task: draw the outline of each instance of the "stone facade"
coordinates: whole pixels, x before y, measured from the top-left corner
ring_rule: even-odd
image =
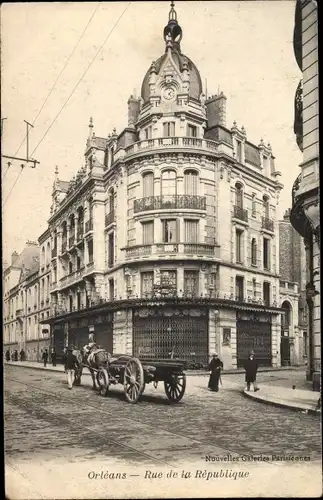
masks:
[[[200,75],[194,63],[180,51],[182,32],[173,9],[165,30],[166,51],[149,69],[142,83],[141,99],[131,95],[128,102],[128,126],[118,134],[115,129],[105,138],[96,136],[91,118],[84,164],[69,183],[60,180],[58,172],[53,186],[51,215],[48,222],[51,244],[51,322],[57,352],[68,342],[82,346],[93,332],[98,343],[109,350],[147,357],[182,357],[196,365],[206,364],[213,351],[218,350],[228,368],[240,366],[249,349],[254,348],[263,364],[279,366],[281,362],[280,348],[281,322],[279,271],[279,229],[277,207],[282,187],[270,144],[261,140],[257,146],[248,140],[246,130],[235,123],[229,128],[226,123],[226,96],[204,96]]]
[[[307,377],[313,381],[314,390],[320,390],[321,356],[320,298],[320,222],[319,199],[319,149],[318,64],[318,37],[317,2],[306,0],[297,0],[295,15],[294,44],[295,58],[302,74],[302,79],[297,89],[295,99],[295,122],[294,126],[297,142],[303,154],[303,161],[300,166],[301,170],[294,184],[292,193],[293,203],[291,214],[291,222],[294,227],[304,239],[308,264],[307,271],[306,298],[308,306],[308,338],[309,346],[308,355],[309,359]]]

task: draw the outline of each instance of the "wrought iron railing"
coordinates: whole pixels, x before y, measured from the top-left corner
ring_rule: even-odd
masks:
[[[248,213],[247,209],[245,209],[239,206],[234,205],[233,210],[233,217],[240,220],[247,222],[248,222]]]
[[[148,257],[151,255],[171,254],[194,255],[200,257],[218,257],[218,251],[219,247],[215,245],[210,245],[202,243],[156,243],[158,244],[138,245],[124,248],[126,261],[133,258]]]
[[[125,148],[125,154],[130,155],[139,152],[143,150],[156,149],[171,147],[188,148],[197,148],[209,150],[213,151],[217,151],[218,145],[215,141],[211,140],[198,138],[188,137],[168,137],[166,138],[157,138],[144,140],[131,145]]]
[[[294,206],[296,195],[297,197],[297,191],[299,190],[300,184],[302,177],[302,173],[300,173],[296,179],[293,184],[292,191],[292,203]]]
[[[165,195],[163,196],[155,196],[147,197],[140,199],[134,201],[134,212],[136,213],[146,211],[165,209],[181,209],[202,210],[206,210],[206,196],[188,195]]]
[[[184,253],[187,254],[204,255],[208,255],[213,256],[215,247],[214,246],[205,244],[190,243],[188,244],[184,244]]]
[[[302,153],[303,151],[303,86],[303,82],[301,79],[296,90],[294,102],[294,132],[296,136],[296,141],[299,148]]]
[[[105,217],[105,225],[107,226],[114,222],[115,222],[116,218],[115,215],[115,211],[113,210],[106,214]]]
[[[85,222],[85,233],[89,232],[89,231],[93,230],[93,219],[89,219],[89,220]]]
[[[274,232],[274,221],[266,217],[262,217],[262,228],[272,232]]]

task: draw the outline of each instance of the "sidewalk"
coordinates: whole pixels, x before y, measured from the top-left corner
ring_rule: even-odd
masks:
[[[321,409],[317,410],[316,408],[320,394],[309,389],[294,389],[285,387],[264,385],[262,383],[258,392],[244,390],[244,394],[245,396],[263,403],[285,408],[306,413],[316,414],[321,415]]]
[[[12,361],[6,362],[5,360],[4,365],[18,366],[28,368],[44,370],[49,371],[64,371],[63,364],[59,363],[54,368],[49,362],[46,368],[44,367],[42,362],[25,361],[23,362],[18,361],[16,362]],[[261,367],[258,369],[258,373],[274,372],[285,371],[304,371],[304,367],[293,367],[289,366],[287,367]],[[246,372],[242,367],[237,369],[232,369],[222,370],[222,375],[228,375],[243,374]],[[198,376],[200,375],[209,376],[209,370],[185,370],[186,375],[191,375]],[[89,374],[86,371],[85,374]]]

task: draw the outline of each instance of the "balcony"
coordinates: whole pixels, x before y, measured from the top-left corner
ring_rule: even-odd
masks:
[[[235,205],[233,208],[233,218],[237,219],[241,221],[248,222],[248,210],[241,207]]]
[[[89,220],[85,222],[85,234],[88,233],[88,232],[93,230],[93,219],[89,219]]]
[[[114,209],[107,214],[105,216],[105,225],[106,227],[110,225],[111,224],[116,221],[116,217]]]
[[[139,245],[124,248],[125,252],[125,260],[129,260],[154,257],[158,258],[162,255],[174,256],[181,259],[188,255],[192,257],[199,258],[211,257],[213,259],[219,258],[219,247],[214,245],[209,245],[201,243],[157,243],[159,244],[143,245]]]
[[[262,217],[262,229],[269,230],[267,231],[274,232],[274,221],[266,217]]]
[[[52,249],[51,255],[52,257],[53,258],[57,257],[57,247],[55,247],[53,248]]]
[[[200,210],[206,210],[206,196],[186,195],[173,195],[171,196],[155,196],[147,197],[140,199],[134,201],[134,213],[157,210],[166,209],[177,209]]]
[[[75,236],[73,235],[74,236],[70,236],[69,239],[69,248],[73,247],[73,246],[75,242]]]
[[[136,153],[140,153],[146,150],[162,149],[166,148],[173,149],[184,149],[191,148],[211,151],[215,153],[218,149],[218,144],[214,141],[206,139],[197,138],[191,137],[168,137],[166,138],[157,138],[144,140],[136,143],[129,146],[124,149],[124,155],[128,156],[132,155]],[[122,153],[117,156],[123,156]]]
[[[85,266],[83,266],[83,267],[60,279],[60,288],[63,288],[69,286],[78,282],[82,280],[84,272]]]

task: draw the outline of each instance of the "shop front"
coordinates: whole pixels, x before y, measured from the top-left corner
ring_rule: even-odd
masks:
[[[260,366],[272,366],[272,328],[271,315],[264,313],[253,313],[237,312],[237,367],[243,367],[244,363],[248,358],[250,351],[254,350],[256,358]]]
[[[208,362],[208,308],[173,307],[161,306],[163,307],[144,307],[133,310],[133,355],[141,359],[155,358],[159,359],[176,358],[206,365]]]

